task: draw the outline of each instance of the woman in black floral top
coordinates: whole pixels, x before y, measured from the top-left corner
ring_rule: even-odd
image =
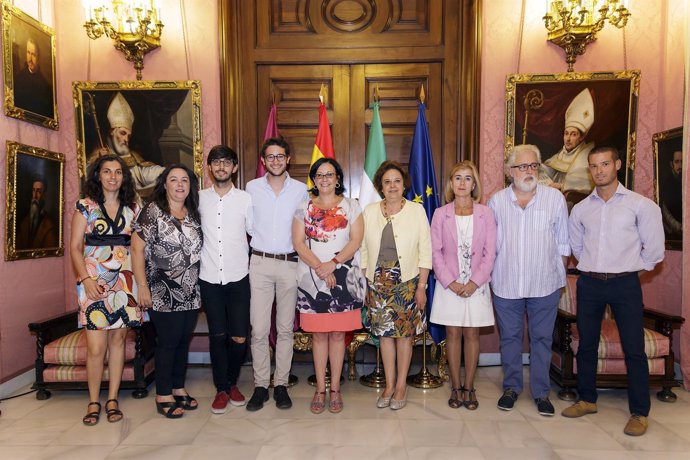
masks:
[[[196,322],[200,303],[200,295],[198,281],[202,235],[198,206],[198,183],[194,174],[186,166],[175,164],[167,167],[157,179],[151,202],[143,208],[134,226],[135,233],[132,237],[132,264],[138,286],[139,306],[152,309],[150,316],[157,330],[157,342],[155,355],[156,375],[156,403],[158,412],[168,418],[180,418],[186,410],[195,410],[198,406],[198,402],[187,393],[184,386],[189,345]]]

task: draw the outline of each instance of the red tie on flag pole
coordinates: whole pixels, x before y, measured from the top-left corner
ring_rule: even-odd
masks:
[[[281,137],[278,130],[277,119],[277,108],[274,102],[272,102],[263,139],[265,141],[270,138],[274,138]],[[261,153],[260,151],[257,160],[257,165],[255,177],[257,178],[262,177],[266,174],[266,170],[263,163],[261,161]]]
[[[310,163],[310,167],[321,158],[330,158],[335,159],[335,156],[327,112],[324,102],[326,91],[325,85],[322,85],[319,95],[320,102],[319,109],[319,125]],[[310,190],[314,185],[309,178],[307,185]]]

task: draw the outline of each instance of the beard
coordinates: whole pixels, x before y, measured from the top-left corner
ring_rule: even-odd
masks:
[[[127,144],[122,143],[118,143],[115,141],[113,141],[113,148],[117,154],[121,156],[124,155],[128,155],[130,151],[130,150]]]
[[[213,177],[215,181],[218,185],[224,185],[231,181],[232,176],[229,172],[226,177],[219,177],[214,173],[212,173]]]
[[[528,193],[533,191],[536,189],[538,182],[536,177],[532,176],[526,176],[519,179],[515,179],[514,182],[515,187],[520,191],[524,193]]]

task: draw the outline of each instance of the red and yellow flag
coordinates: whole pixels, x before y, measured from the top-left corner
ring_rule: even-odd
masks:
[[[319,125],[310,163],[310,168],[318,160],[325,157],[335,159],[335,156],[330,128],[326,108],[324,102],[323,93],[326,87],[322,87],[320,98],[321,100],[319,108]],[[309,178],[307,184],[310,189],[314,187],[314,184]]]

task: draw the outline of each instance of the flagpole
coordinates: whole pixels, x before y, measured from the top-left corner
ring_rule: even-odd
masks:
[[[428,321],[424,321],[424,329],[422,333],[423,358],[422,367],[419,373],[407,376],[407,383],[412,386],[423,389],[428,389],[437,388],[443,385],[443,381],[440,377],[433,374],[428,370],[426,358],[427,358],[426,350],[428,330]],[[419,98],[422,105],[424,104],[425,96],[424,85],[421,85]],[[428,299],[426,304],[430,306],[433,299]],[[413,348],[417,341],[418,340],[413,340]],[[423,313],[426,317],[427,313],[427,309]]]

